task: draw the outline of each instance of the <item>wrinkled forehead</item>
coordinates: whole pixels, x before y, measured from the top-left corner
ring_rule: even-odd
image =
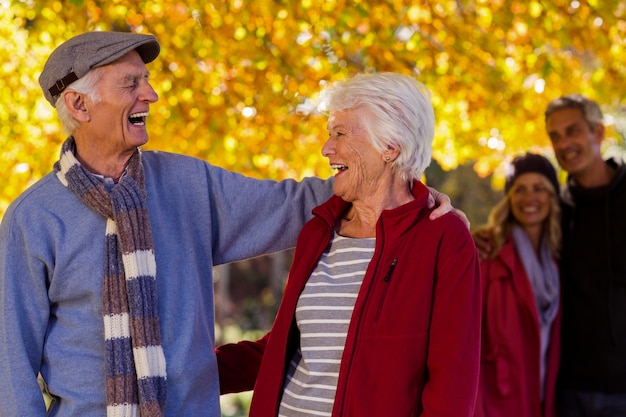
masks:
[[[353,129],[360,128],[364,125],[365,118],[367,118],[368,113],[366,108],[362,107],[339,111],[330,111],[327,122],[327,128],[330,130],[340,128],[349,128]]]
[[[546,121],[546,127],[549,132],[567,129],[567,128],[581,124],[588,125],[588,124],[581,109],[569,107],[567,108],[559,109],[551,114]]]

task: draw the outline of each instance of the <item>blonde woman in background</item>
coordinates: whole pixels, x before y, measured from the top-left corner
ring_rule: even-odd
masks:
[[[480,378],[476,417],[552,417],[556,414],[555,389],[559,360],[560,302],[559,270],[557,260],[561,244],[561,215],[558,182],[556,172],[550,161],[539,155],[529,153],[514,159],[506,178],[505,196],[491,211],[487,225],[475,233],[489,235],[494,248],[492,257],[481,262],[483,286],[483,318]]]

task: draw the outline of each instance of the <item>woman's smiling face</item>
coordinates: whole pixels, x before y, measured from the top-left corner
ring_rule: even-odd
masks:
[[[514,217],[521,226],[526,229],[536,227],[541,227],[550,214],[551,206],[551,192],[548,186],[548,180],[542,174],[530,172],[521,175],[516,179],[512,185],[510,192],[510,200],[511,210]]]
[[[363,108],[338,112],[332,112],[329,117],[327,126],[329,137],[322,149],[322,154],[327,157],[332,168],[339,170],[335,177],[334,193],[346,201],[352,201],[363,199],[376,192],[380,179],[384,173],[390,171],[385,169],[385,164],[382,153],[375,149],[369,139],[368,134],[361,121],[368,116]]]

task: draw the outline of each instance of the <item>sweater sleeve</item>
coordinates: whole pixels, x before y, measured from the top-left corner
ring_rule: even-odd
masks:
[[[481,298],[480,266],[475,246],[466,228],[459,222],[453,222],[455,227],[449,228],[442,238],[437,259],[436,286],[434,292],[427,363],[428,378],[424,388],[422,400],[424,417],[443,416],[468,417],[473,415],[477,392],[480,363]]]
[[[218,364],[220,385],[220,394],[225,394],[252,390],[254,386],[268,338],[270,334],[269,331],[265,336],[255,342],[249,341],[243,341],[236,343],[232,343],[219,346],[215,350]]]
[[[293,247],[302,226],[312,217],[311,210],[325,201],[332,195],[333,179],[324,180],[313,177],[307,178],[300,182],[290,179],[277,182],[270,180],[257,180],[207,164],[207,181],[209,189],[212,226],[211,236],[214,250],[214,264],[220,264],[275,252]]]

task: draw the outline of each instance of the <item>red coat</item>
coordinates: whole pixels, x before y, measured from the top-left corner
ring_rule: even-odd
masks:
[[[434,221],[428,219],[429,210],[425,207],[428,195],[427,188],[417,181],[413,189],[415,200],[398,208],[383,212],[377,224],[377,236],[375,252],[365,275],[355,306],[340,367],[337,390],[332,416],[438,416],[461,417],[472,415],[477,391],[479,370],[481,295],[478,257],[472,239],[465,225],[454,215],[448,214]],[[315,217],[305,225],[299,237],[290,274],[278,313],[270,333],[259,341],[225,345],[216,349],[218,360],[222,393],[251,390],[258,369],[250,413],[251,417],[275,417],[279,406],[286,365],[300,341],[293,317],[297,300],[321,254],[328,244],[336,221],[349,206],[339,198],[333,196],[328,202],[314,210]],[[385,279],[395,259],[397,263],[389,280]]]
[[[556,416],[555,389],[560,350],[560,307],[552,326],[547,356],[546,371],[545,400],[542,407],[540,392],[540,329],[534,293],[522,263],[517,254],[511,238],[500,250],[496,258],[481,262],[484,292],[483,299],[483,326],[480,385],[475,417],[552,417]]]

